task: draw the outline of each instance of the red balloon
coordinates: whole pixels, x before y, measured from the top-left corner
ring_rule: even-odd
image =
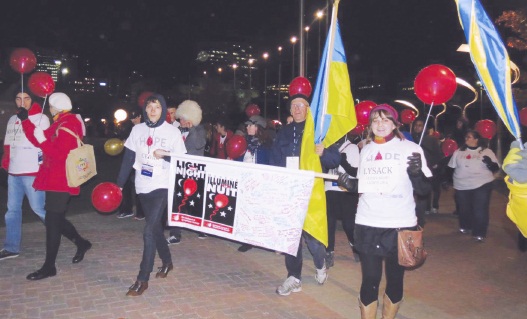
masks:
[[[445,139],[441,146],[442,151],[445,156],[449,156],[453,154],[456,149],[457,151],[458,147],[457,143],[453,140],[449,138],[448,138],[446,139]]]
[[[486,119],[485,120],[481,120],[476,123],[475,125],[475,129],[481,136],[485,138],[490,139],[496,134],[496,126],[494,122],[490,120]]]
[[[401,122],[405,124],[411,124],[416,118],[416,112],[410,109],[404,109],[401,113]]]
[[[368,125],[369,123],[369,118],[371,110],[377,105],[375,102],[366,100],[361,102],[356,105],[355,104],[357,121],[359,124]]]
[[[183,184],[183,189],[186,196],[190,196],[196,192],[197,188],[197,182],[193,179],[186,179]]]
[[[138,106],[141,106],[139,107],[144,108],[145,106],[146,99],[152,95],[154,93],[149,91],[143,91],[138,97]]]
[[[10,59],[10,64],[13,70],[22,74],[30,72],[35,68],[37,63],[35,54],[30,50],[26,48],[19,48],[14,50],[11,54]]]
[[[104,182],[97,185],[93,190],[91,196],[92,205],[100,212],[105,213],[109,213],[115,211],[119,206],[122,200],[122,193],[120,189],[116,184],[109,182]]]
[[[453,71],[447,67],[439,64],[434,64],[429,66],[428,66],[421,70],[416,77],[414,83],[414,89],[415,93],[420,100],[425,103],[438,105],[446,102],[452,98],[457,88],[456,77]]]
[[[256,115],[260,115],[260,111],[261,113],[259,106],[255,104],[250,104],[246,107],[245,112],[248,118],[249,117]]]
[[[366,127],[365,125],[361,124],[357,124],[355,128],[352,129],[349,133],[353,135],[360,135],[365,131]]]
[[[523,126],[527,126],[527,107],[525,107],[521,109],[519,113],[520,118],[520,122]]]
[[[246,153],[247,147],[247,143],[244,137],[239,135],[233,135],[228,141],[226,144],[226,151],[229,158],[233,159],[237,158],[241,156]]]
[[[35,72],[29,77],[28,82],[28,86],[32,93],[36,95],[41,97],[45,97],[50,94],[54,92],[55,88],[55,83],[52,77],[48,73],[44,72]]]
[[[228,204],[228,198],[226,195],[222,194],[218,194],[214,196],[214,202],[216,207],[220,209],[224,207]]]
[[[292,96],[296,94],[300,94],[304,95],[308,97],[310,96],[312,92],[312,88],[311,84],[307,78],[303,77],[296,77],[296,78],[292,80],[289,86],[289,95]]]

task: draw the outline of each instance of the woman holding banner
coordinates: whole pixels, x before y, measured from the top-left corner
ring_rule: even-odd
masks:
[[[416,229],[417,221],[413,192],[424,195],[430,192],[431,186],[427,178],[432,176],[424,158],[423,151],[419,145],[406,140],[399,130],[398,115],[394,108],[386,104],[380,104],[370,111],[368,136],[361,152],[358,177],[358,187],[361,194],[357,210],[355,230],[355,247],[360,254],[362,277],[359,301],[362,319],[376,318],[379,289],[384,261],[386,280],[386,288],[383,300],[383,318],[395,318],[403,297],[403,281],[405,268],[398,264],[397,245],[397,231],[403,229]],[[351,178],[342,174],[339,178],[339,184],[353,191]]]

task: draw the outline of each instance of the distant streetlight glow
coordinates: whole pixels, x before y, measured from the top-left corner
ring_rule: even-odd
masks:
[[[295,77],[295,45],[297,41],[298,40],[296,36],[292,36],[290,40],[290,41],[292,44],[292,79]]]
[[[114,117],[117,123],[121,122],[127,119],[128,116],[126,111],[122,109],[115,110]]]

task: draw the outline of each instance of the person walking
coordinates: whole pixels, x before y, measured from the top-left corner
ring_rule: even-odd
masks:
[[[175,127],[166,122],[167,107],[164,97],[159,94],[153,94],[146,99],[143,114],[145,122],[133,127],[131,134],[125,143],[125,152],[117,180],[117,185],[122,189],[131,171],[135,168],[135,187],[144,210],[146,224],[143,231],[143,253],[139,271],[136,281],[128,289],[127,296],[140,296],[147,289],[150,276],[153,268],[156,250],[159,254],[162,264],[157,273],[155,278],[166,278],[168,274],[173,268],[172,258],[167,242],[164,237],[161,219],[164,215],[167,206],[171,155],[184,154],[186,150],[180,131]]]
[[[175,114],[180,124],[179,129],[183,138],[186,150],[188,155],[204,156],[205,148],[207,143],[206,136],[206,132],[203,126],[200,124],[202,119],[202,112],[201,108],[197,102],[190,100],[183,101],[178,107]],[[180,243],[182,235],[181,231],[181,227],[171,226],[169,233],[169,237],[166,239],[169,245]],[[198,238],[204,239],[208,236],[202,232],[198,233]]]
[[[245,137],[247,144],[247,150],[243,155],[233,160],[248,163],[269,165],[270,148],[272,141],[266,129],[267,122],[261,115],[253,115],[245,122],[246,128],[246,133]],[[243,243],[238,249],[239,252],[245,252],[253,248],[251,244]]]
[[[459,217],[459,231],[463,234],[467,234],[472,233],[473,238],[479,242],[483,242],[487,235],[489,220],[489,207],[494,175],[500,168],[496,155],[488,147],[488,140],[482,137],[477,131],[469,130],[465,136],[465,143],[457,150],[453,154],[448,166],[453,169],[453,184],[455,191],[455,199]]]
[[[335,240],[337,219],[341,219],[343,228],[354,256],[356,263],[360,260],[358,253],[354,247],[354,232],[355,218],[357,210],[358,196],[357,192],[349,192],[343,189],[339,186],[337,181],[330,181],[325,181],[326,200],[328,227],[328,245],[326,249],[326,266],[329,268],[334,265],[334,258]],[[359,148],[345,137],[339,143],[339,151],[341,156],[340,165],[336,168],[329,171],[328,173],[334,175],[346,173],[351,177],[356,178],[359,164]]]
[[[0,252],[0,260],[19,257],[22,235],[22,205],[24,197],[27,197],[30,206],[34,213],[44,222],[45,218],[45,192],[36,190],[32,187],[42,160],[42,150],[31,143],[25,135],[22,128],[22,121],[17,115],[13,115],[8,121],[4,143],[4,151],[1,163],[2,169],[8,172],[7,183],[8,194],[7,201],[7,211],[5,215],[6,235],[3,248]],[[18,110],[25,109],[21,113],[27,112],[29,121],[44,130],[50,126],[50,122],[47,116],[43,114],[42,109],[38,103],[33,103],[32,97],[21,89],[17,89],[15,103]]]
[[[309,104],[307,100],[309,98],[302,94],[296,94],[291,96],[290,112],[293,118],[293,122],[282,127],[278,132],[271,150],[270,165],[286,167],[292,169],[299,169],[299,161],[303,134],[306,121]],[[293,292],[298,292],[302,291],[301,278],[302,266],[303,262],[302,251],[302,239],[304,239],[312,255],[316,271],[315,278],[318,284],[323,285],[326,281],[328,276],[325,261],[326,249],[322,243],[303,230],[296,257],[285,253],[285,263],[287,271],[287,279],[276,289],[276,293],[283,296],[289,295]],[[328,169],[338,167],[341,158],[337,148],[334,145],[324,149],[323,143],[315,145],[313,142],[313,147],[321,162],[321,166]]]
[[[370,129],[364,146],[361,151],[358,178],[358,190],[361,194],[359,201],[355,223],[355,247],[360,254],[362,277],[359,300],[361,319],[371,319],[376,318],[380,282],[382,277],[383,263],[386,276],[386,288],[383,299],[382,318],[389,319],[395,318],[403,297],[403,283],[405,268],[398,263],[397,236],[398,230],[408,229],[415,230],[417,226],[417,219],[415,211],[414,192],[424,196],[432,190],[428,178],[433,175],[426,164],[422,148],[413,142],[407,141],[399,130],[398,115],[394,108],[386,104],[374,106],[369,117]],[[353,181],[347,174],[339,176],[339,184],[346,185]],[[357,188],[346,186],[348,190],[353,191]],[[341,181],[347,179],[346,183]]]
[[[71,113],[72,105],[70,98],[64,93],[56,92],[49,96],[50,113],[53,117],[54,122],[48,129],[43,130],[28,119],[28,112],[24,109],[20,109],[18,116],[22,120],[22,124],[25,135],[33,144],[41,149],[43,154],[43,161],[38,170],[33,186],[36,190],[45,191],[45,206],[46,214],[45,218],[46,234],[46,256],[44,265],[38,270],[25,277],[29,280],[38,280],[57,275],[55,264],[60,245],[62,235],[73,241],[77,249],[71,263],[79,263],[84,259],[85,253],[93,246],[89,241],[80,236],[73,224],[65,218],[71,196],[79,195],[80,187],[69,187],[66,175],[66,158],[70,151],[78,147],[77,138],[61,128],[69,129],[82,140],[84,129],[80,118],[75,114]]]

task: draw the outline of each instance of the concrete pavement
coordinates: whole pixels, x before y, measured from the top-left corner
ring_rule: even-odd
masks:
[[[237,252],[239,244],[218,238],[199,239],[194,232],[184,231],[181,244],[170,246],[174,262],[174,271],[165,279],[151,278],[148,290],[141,297],[125,297],[126,289],[133,283],[137,274],[142,251],[142,229],[144,222],[128,219],[117,219],[115,215],[101,215],[87,208],[83,213],[68,216],[81,233],[94,244],[83,262],[74,265],[70,262],[76,250],[72,243],[64,239],[57,260],[58,276],[35,282],[25,280],[26,275],[40,267],[45,257],[45,227],[37,221],[24,224],[22,250],[20,257],[0,261],[0,318],[260,318],[360,318],[357,300],[361,279],[360,265],[354,262],[344,234],[340,228],[337,233],[335,265],[329,272],[329,280],[320,287],[314,280],[315,270],[309,253],[304,251],[303,291],[284,297],[275,294],[275,288],[285,279],[286,273],[283,257],[270,251],[255,248],[245,253]],[[406,272],[404,301],[397,319],[444,319],[527,318],[527,305],[525,298],[527,291],[527,255],[516,248],[516,228],[505,215],[506,195],[493,191],[491,202],[491,222],[486,243],[477,243],[469,236],[458,233],[457,219],[453,214],[453,190],[442,193],[439,214],[428,216],[425,235],[429,257],[422,268]],[[0,227],[0,239],[5,237],[5,226]],[[161,265],[157,258],[156,267]]]

